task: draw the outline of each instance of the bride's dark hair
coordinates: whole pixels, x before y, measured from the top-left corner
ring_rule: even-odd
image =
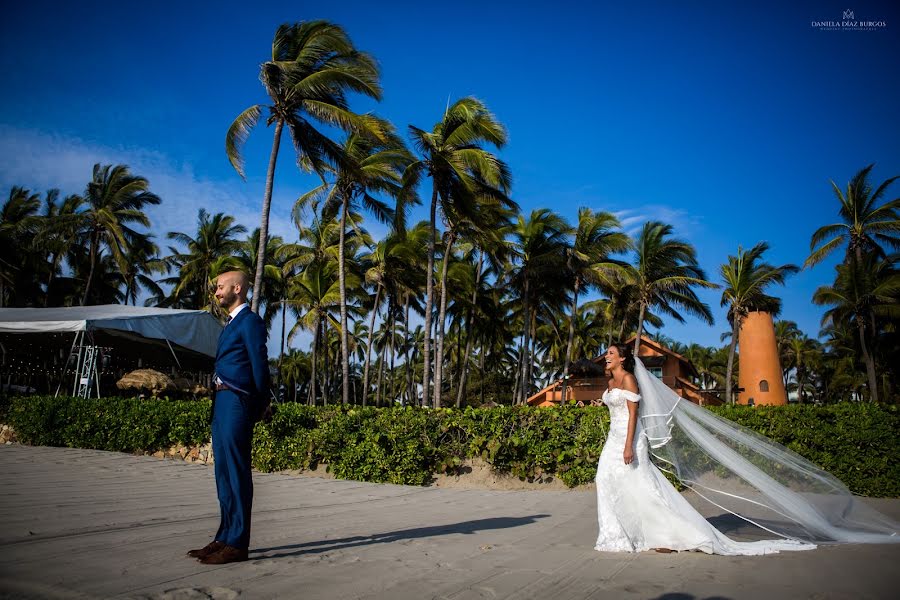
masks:
[[[610,345],[616,348],[618,352],[624,359],[623,368],[628,372],[633,374],[635,367],[635,360],[630,346],[622,342],[616,342]]]

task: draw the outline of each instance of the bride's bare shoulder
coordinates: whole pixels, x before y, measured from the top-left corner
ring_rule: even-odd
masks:
[[[624,389],[635,394],[639,393],[639,390],[636,378],[632,373],[627,373],[624,379],[622,384]]]

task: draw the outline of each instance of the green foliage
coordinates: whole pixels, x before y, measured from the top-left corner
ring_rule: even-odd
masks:
[[[532,481],[554,476],[571,486],[588,483],[593,479],[599,454],[608,432],[608,412],[602,408],[550,408],[510,407],[453,409],[326,407],[281,404],[270,422],[256,425],[253,453],[253,466],[262,471],[315,468],[321,462],[339,478],[413,485],[427,484],[435,473],[459,473],[466,459],[479,457],[496,470]],[[836,476],[856,493],[900,498],[900,408],[871,404],[840,404],[822,407],[807,405],[751,408],[736,406],[716,407],[713,411],[792,449]],[[209,439],[209,401],[181,401],[105,398],[101,400],[45,397],[16,397],[9,400],[7,417],[21,441],[31,444],[91,448],[119,451],[153,451],[177,444],[200,445]]]
[[[737,423],[773,439],[824,469],[845,483],[854,493],[871,496],[900,497],[900,406],[869,403],[841,403],[827,406],[799,405],[751,408],[742,406],[726,406],[713,408],[715,412]]]
[[[145,400],[120,398],[86,399],[66,397],[33,396],[11,398],[8,419],[22,442],[37,445],[98,449],[129,452],[143,450],[151,452],[178,444],[199,445],[210,439],[209,415],[210,401],[173,401],[162,399]]]

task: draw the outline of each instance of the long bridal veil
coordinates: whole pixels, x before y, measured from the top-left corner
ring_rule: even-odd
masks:
[[[900,524],[865,505],[836,478],[790,450],[765,437],[681,398],[659,379],[649,373],[637,357],[635,373],[642,397],[640,419],[657,467],[675,475],[682,483],[708,502],[758,527],[782,537],[819,544],[844,542],[900,543]]]

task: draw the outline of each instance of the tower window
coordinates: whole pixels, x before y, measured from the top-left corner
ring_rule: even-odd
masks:
[[[768,392],[769,390],[769,385],[767,380],[761,380],[759,385],[760,389],[760,392]]]

